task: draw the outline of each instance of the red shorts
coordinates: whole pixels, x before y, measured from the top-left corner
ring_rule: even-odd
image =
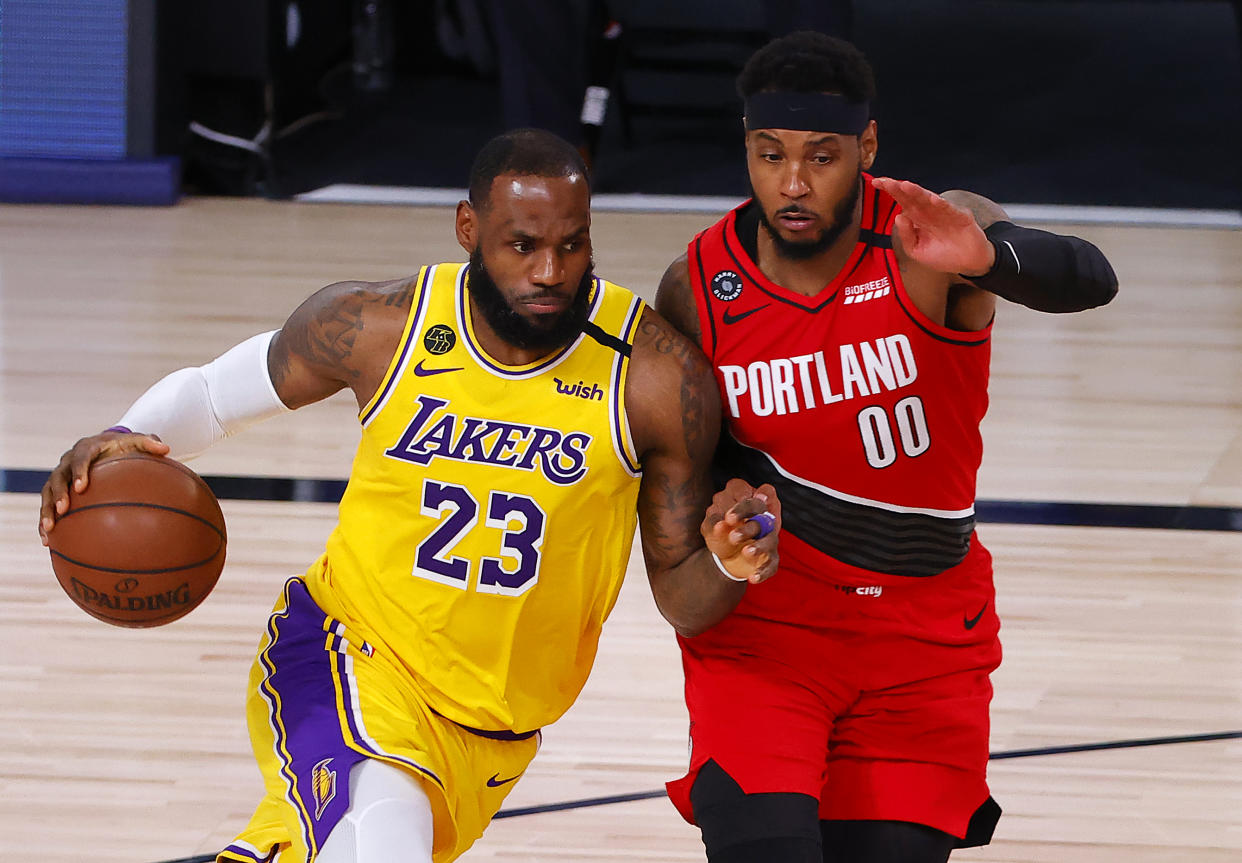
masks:
[[[748,588],[747,597],[727,619],[700,636],[681,640],[690,721],[691,756],[688,776],[668,784],[669,795],[687,822],[695,823],[688,795],[700,768],[711,758],[748,793],[795,792],[820,800],[820,819],[911,821],[963,838],[972,815],[987,799],[990,675],[1001,659],[989,554],[976,542],[963,563],[937,576],[873,588],[839,587],[784,569],[768,582]],[[814,626],[783,622],[790,619],[818,621]]]

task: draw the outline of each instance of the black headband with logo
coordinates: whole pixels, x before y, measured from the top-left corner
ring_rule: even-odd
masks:
[[[834,94],[781,91],[766,91],[753,94],[745,103],[745,126],[747,130],[762,129],[783,129],[857,135],[864,131],[870,119],[870,107],[868,102],[851,102],[843,96]]]

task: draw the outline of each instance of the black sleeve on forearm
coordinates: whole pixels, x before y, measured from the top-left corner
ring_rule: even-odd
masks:
[[[1082,239],[1019,226],[1007,221],[998,221],[984,231],[996,251],[995,264],[987,274],[973,277],[962,276],[979,287],[1005,299],[1039,311],[1058,313],[1081,311],[1106,304],[1115,296],[1118,286],[1117,279],[1107,259],[1094,245]]]

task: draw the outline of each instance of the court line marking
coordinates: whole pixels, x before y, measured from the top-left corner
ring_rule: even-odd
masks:
[[[1133,504],[1123,503],[981,499],[975,502],[976,516],[981,523],[1217,531],[1242,531],[1242,507],[1198,505]],[[346,486],[346,480],[279,477],[210,475],[202,477],[219,499],[338,503]],[[0,468],[0,493],[39,493],[48,473],[42,470]]]
[[[1000,760],[1070,753],[1237,739],[1242,739],[1242,729],[1223,732],[1099,742],[992,752],[988,760]],[[581,799],[557,803],[498,811],[492,820],[652,799],[668,796],[664,789]],[[167,861],[162,863],[212,863],[215,859],[215,854]]]

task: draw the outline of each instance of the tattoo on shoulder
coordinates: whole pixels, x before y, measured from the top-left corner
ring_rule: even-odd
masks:
[[[307,302],[299,312],[306,316],[301,326],[288,327],[281,333],[285,351],[290,357],[297,357],[312,366],[334,369],[348,383],[361,377],[362,371],[354,361],[354,349],[357,338],[364,328],[364,314],[366,307],[380,299],[368,286],[357,283],[349,287],[341,286],[335,290],[327,289]],[[286,372],[287,368],[274,370],[273,380],[278,387],[281,381],[276,377]]]
[[[416,275],[405,280],[401,280],[392,284],[391,290],[388,291],[384,299],[384,305],[400,308],[408,309],[413,300],[413,296],[417,288],[418,276]]]
[[[690,340],[666,323],[645,317],[640,324],[640,331],[647,336],[649,342],[658,353],[668,355],[673,355],[684,364],[692,360],[698,349]]]
[[[702,344],[702,333],[689,275],[687,258],[683,255],[671,264],[662,278],[657,293],[657,310],[677,329],[697,344]]]

